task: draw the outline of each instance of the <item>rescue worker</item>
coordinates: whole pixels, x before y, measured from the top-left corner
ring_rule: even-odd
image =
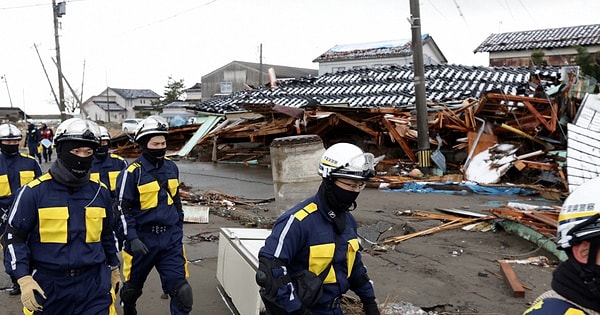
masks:
[[[42,174],[41,168],[34,158],[28,155],[19,153],[19,145],[22,138],[21,131],[13,124],[8,123],[0,125],[0,223],[0,238],[5,229],[8,216],[8,211],[14,199],[15,194],[19,188]],[[17,295],[21,293],[16,279],[12,278],[13,285],[8,291],[9,295]]]
[[[110,135],[106,127],[102,126],[99,126],[100,132],[100,144],[94,156],[90,172],[90,177],[93,179],[99,180],[105,184],[109,189],[113,197],[115,197],[116,182],[118,174],[127,167],[127,161],[117,154],[109,153],[109,147],[111,139]]]
[[[558,220],[558,248],[564,250],[567,255],[567,260],[560,263],[553,273],[551,285],[552,289],[541,294],[523,314],[532,315],[600,314],[600,198],[598,194],[598,188],[600,184],[600,177],[587,181],[568,196],[562,205]]]
[[[110,192],[104,184],[88,178],[94,152],[98,148],[100,132],[94,122],[72,117],[58,126],[54,140],[58,157],[47,172],[24,186],[18,191],[9,213],[8,226],[5,233],[6,251],[10,274],[16,278],[21,288],[21,300],[26,314],[116,314],[112,296],[120,284],[119,260],[112,230],[113,219]]]
[[[39,131],[32,122],[29,122],[27,131],[26,135],[25,146],[29,151],[29,155],[37,159],[40,164],[42,163],[41,159],[41,155],[37,148],[40,144],[40,133]]]
[[[42,154],[45,163],[47,162],[51,162],[52,158],[52,152],[53,154],[52,147],[51,142],[52,142],[54,135],[53,130],[46,125],[48,124],[42,123],[41,126],[40,132],[40,136],[42,143]],[[48,140],[47,144],[44,144],[44,139]]]
[[[278,218],[259,253],[259,269],[256,275],[256,281],[260,287],[260,294],[268,313],[272,315],[287,314],[322,314],[339,315],[343,313],[340,307],[340,297],[350,289],[360,297],[366,315],[380,315],[372,283],[362,262],[357,235],[357,224],[350,211],[356,207],[356,199],[365,185],[364,181],[375,175],[374,164],[374,156],[370,153],[365,153],[357,146],[347,143],[338,143],[327,149],[322,155],[318,170],[319,175],[323,178],[320,187],[315,195],[297,204]]]
[[[120,294],[122,307],[125,315],[137,314],[136,301],[141,296],[144,283],[150,271],[155,267],[160,276],[162,287],[170,294],[170,314],[188,314],[192,310],[193,298],[192,289],[187,280],[188,275],[187,262],[182,241],[183,235],[183,212],[179,192],[179,170],[174,162],[165,157],[168,128],[167,122],[161,116],[150,116],[139,123],[133,139],[142,149],[141,155],[119,174],[117,181],[117,205],[120,215],[118,224],[123,231],[125,239],[122,255],[125,282]]]

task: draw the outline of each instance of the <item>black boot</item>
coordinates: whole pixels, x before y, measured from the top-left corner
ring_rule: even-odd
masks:
[[[21,294],[21,292],[19,284],[15,281],[14,283],[13,281],[13,286],[9,289],[8,290],[9,295],[13,296]]]
[[[137,312],[135,306],[123,306],[123,315],[137,315]]]

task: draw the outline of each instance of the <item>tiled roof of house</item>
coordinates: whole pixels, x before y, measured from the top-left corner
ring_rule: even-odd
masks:
[[[305,68],[282,66],[280,65],[262,64],[262,68],[265,73],[269,68],[274,68],[277,78],[294,78],[306,76],[318,76],[318,70]],[[204,76],[209,76],[220,71],[225,68],[229,67],[232,64],[237,64],[244,67],[258,71],[261,67],[260,63],[256,63],[241,61],[232,61],[232,62],[220,68],[215,70],[208,74]]]
[[[399,40],[391,40],[365,43],[336,45],[312,61],[319,63],[346,60],[368,59],[400,57],[412,55],[412,41],[409,39],[403,39]],[[424,41],[431,37],[427,34],[422,34],[422,40]]]
[[[122,111],[127,110],[116,102],[94,101],[95,104],[103,110],[106,111]]]
[[[227,97],[217,98],[198,104],[196,108],[201,111],[223,113],[241,110],[243,105],[273,104],[295,107],[303,107],[313,100],[323,105],[348,103],[350,107],[382,107],[413,108],[415,101],[412,65],[361,69],[355,69],[333,73],[328,73],[318,78],[304,78],[282,82],[277,88],[264,88],[247,91],[241,91]],[[560,77],[559,67],[549,67],[540,69],[501,67],[489,67],[440,64],[442,65],[425,65],[426,90],[427,100],[447,103],[460,102],[469,97],[479,98],[485,91],[498,90],[505,94],[521,95],[525,92],[531,74],[538,74],[546,80]]]
[[[113,91],[121,96],[126,99],[147,98],[160,98],[161,96],[153,91],[149,89],[129,89],[111,88]]]
[[[539,49],[547,49],[569,47],[576,45],[583,46],[600,45],[600,24],[594,24],[592,25],[585,25],[568,27],[512,32],[496,34],[492,34],[474,50],[474,53],[481,52],[490,52]]]

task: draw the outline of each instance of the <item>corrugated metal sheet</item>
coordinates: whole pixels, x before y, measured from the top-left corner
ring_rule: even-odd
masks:
[[[568,124],[567,170],[567,177],[569,185],[569,192],[573,191],[582,184],[589,180],[600,176],[600,96],[596,94],[588,94],[584,99],[572,124]]]

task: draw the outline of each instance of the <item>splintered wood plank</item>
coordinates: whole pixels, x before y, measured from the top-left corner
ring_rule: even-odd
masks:
[[[524,298],[525,294],[525,290],[522,284],[516,275],[511,265],[507,262],[499,261],[501,269],[505,276],[505,278],[509,284],[511,288],[513,293],[513,297],[519,297]]]
[[[391,134],[392,136],[398,143],[408,157],[412,162],[416,162],[417,158],[407,141],[401,136],[395,128],[393,123],[389,121],[385,116],[382,120],[382,122]]]

